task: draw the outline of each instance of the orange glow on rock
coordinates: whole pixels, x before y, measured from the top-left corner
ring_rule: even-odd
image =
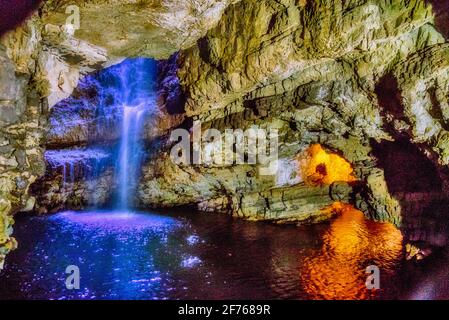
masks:
[[[335,182],[341,181],[342,182],[350,182],[357,181],[353,174],[353,169],[350,163],[342,157],[336,154],[329,153],[319,144],[312,144],[305,152],[299,156],[298,162],[299,160],[300,173],[303,179],[306,184],[315,186],[318,185],[329,185]]]
[[[338,202],[323,210],[333,211],[338,216],[331,222],[330,227],[323,236],[323,242],[319,252],[301,262],[300,269],[301,283],[304,283],[304,290],[311,299],[369,299],[375,296],[377,292],[366,288],[366,267],[370,265],[376,265],[381,271],[384,278],[393,273],[397,264],[401,262],[403,244],[401,232],[392,224],[372,221],[367,219],[362,212],[347,204]]]

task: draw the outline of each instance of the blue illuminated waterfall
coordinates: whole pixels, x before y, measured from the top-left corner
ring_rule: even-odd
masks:
[[[120,209],[126,209],[130,204],[130,196],[132,192],[134,192],[137,186],[140,166],[143,155],[141,139],[144,117],[147,111],[147,107],[144,103],[143,105],[131,106],[123,106],[123,118],[120,143],[117,175],[118,181],[118,205]]]
[[[145,118],[149,116],[154,109],[155,101],[155,85],[156,65],[153,60],[140,58],[127,60],[118,66],[116,74],[118,81],[114,87],[114,102],[120,106],[121,115],[120,138],[117,155],[116,172],[117,187],[116,204],[117,208],[123,210],[134,205],[133,201],[138,182],[142,159],[144,155],[143,144]]]
[[[157,81],[157,61],[145,58],[125,59],[120,63],[86,76],[79,83],[76,94],[62,101],[52,108],[48,140],[54,142],[55,147],[46,151],[46,160],[53,172],[61,172],[61,194],[67,199],[73,198],[80,188],[87,191],[85,196],[86,206],[92,209],[102,207],[112,207],[123,210],[134,206],[135,193],[140,175],[140,170],[144,155],[145,125],[155,110]],[[83,188],[84,181],[87,188]]]

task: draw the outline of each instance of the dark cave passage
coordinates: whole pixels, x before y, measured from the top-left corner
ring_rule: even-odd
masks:
[[[28,1],[14,0],[2,0],[0,3],[0,36],[9,31],[17,27],[31,15],[39,6],[42,0],[32,0]]]
[[[442,183],[434,164],[414,145],[405,139],[400,139],[393,142],[387,141],[372,144],[373,150],[373,154],[378,160],[378,164],[385,172],[386,181],[390,192],[394,194],[420,192],[436,192],[441,191]]]
[[[449,225],[447,221],[449,201],[442,190],[443,182],[435,165],[420,151],[418,147],[406,139],[400,139],[393,142],[386,141],[372,144],[373,154],[378,160],[378,165],[385,171],[385,178],[389,191],[395,199],[399,201],[403,219],[401,228],[406,239],[414,243],[426,243],[436,247],[442,247],[448,244]]]

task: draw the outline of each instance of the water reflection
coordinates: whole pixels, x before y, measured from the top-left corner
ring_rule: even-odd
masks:
[[[384,278],[394,273],[403,257],[402,250],[402,236],[399,230],[389,223],[380,223],[367,220],[361,212],[346,204],[341,210],[337,218],[331,222],[329,229],[323,235],[323,243],[320,249],[305,258],[300,267],[301,281],[304,285],[305,291],[311,299],[367,299],[371,297],[375,297],[378,292],[367,290],[365,283],[367,279],[366,268],[371,265],[377,266]]]
[[[16,235],[20,241],[20,247],[8,257],[6,268],[0,276],[0,298],[55,299],[277,299],[313,299],[384,298],[393,296],[402,247],[400,232],[391,225],[367,221],[360,212],[348,209],[342,211],[339,216],[327,224],[308,226],[280,226],[235,220],[227,216],[187,212],[168,215],[122,212],[65,212],[49,217],[36,217],[18,216]],[[381,270],[381,290],[371,297],[362,285],[366,282],[365,267],[371,264],[377,264]],[[75,264],[79,266],[81,274],[81,289],[73,291],[65,289],[65,267]]]

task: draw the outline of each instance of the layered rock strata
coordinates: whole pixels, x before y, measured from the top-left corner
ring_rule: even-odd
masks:
[[[435,20],[441,13],[424,1],[377,1],[257,1],[245,0],[230,6],[216,27],[212,29],[191,48],[181,52],[178,59],[180,81],[186,98],[185,111],[190,119],[203,122],[203,129],[214,128],[222,131],[227,128],[242,129],[255,125],[265,129],[276,128],[280,133],[280,160],[285,161],[294,159],[310,145],[320,143],[330,150],[339,153],[353,165],[359,183],[354,187],[353,203],[374,218],[399,223],[405,213],[401,213],[401,198],[392,196],[383,169],[379,164],[383,155],[374,156],[373,146],[403,137],[419,146],[420,152],[428,157],[444,182],[447,174],[445,108],[447,104],[447,42]],[[276,177],[259,178],[255,168],[235,167],[175,167],[165,153],[145,167],[140,195],[145,206],[171,203],[198,202],[201,208],[222,208],[224,203],[237,215],[243,206],[241,199],[271,190],[277,190]],[[261,217],[270,206],[268,201],[255,202],[257,208],[248,217]],[[440,196],[446,196],[444,187]],[[298,191],[298,197],[307,195]],[[396,87],[389,85],[392,80]]]

